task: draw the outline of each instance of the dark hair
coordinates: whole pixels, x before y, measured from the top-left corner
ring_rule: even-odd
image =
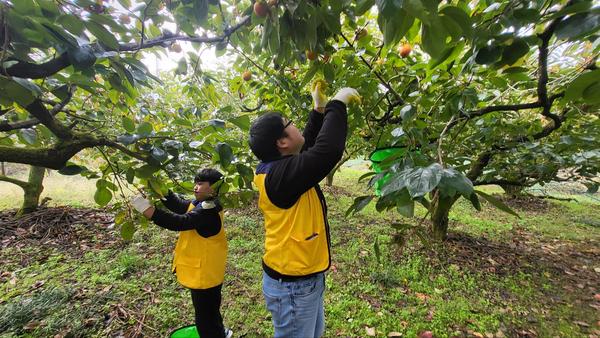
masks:
[[[277,147],[276,142],[279,138],[285,136],[283,119],[281,114],[277,112],[267,112],[254,120],[250,128],[249,143],[251,149],[255,156],[263,162],[279,158],[281,155]]]
[[[223,175],[217,170],[210,168],[206,168],[199,171],[198,172],[194,178],[194,182],[196,183],[203,182],[208,182],[212,185],[223,178]]]

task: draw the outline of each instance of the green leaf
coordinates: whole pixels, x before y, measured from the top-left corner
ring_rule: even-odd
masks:
[[[435,20],[429,24],[422,23],[422,44],[423,50],[429,54],[432,58],[437,59],[443,55],[447,45],[445,39],[447,34],[445,28]]]
[[[481,205],[476,193],[475,194],[475,190],[469,197],[469,201],[471,202],[473,206],[477,211],[481,211],[482,210]]]
[[[248,131],[250,127],[250,122],[251,124],[250,117],[247,115],[242,115],[237,117],[229,119],[228,121],[240,128],[243,131]]]
[[[102,187],[97,189],[94,195],[94,199],[97,204],[101,206],[105,206],[109,203],[112,198],[112,194],[111,191],[106,188]]]
[[[148,179],[148,184],[151,190],[155,192],[161,199],[164,198],[164,197],[168,190],[161,181],[158,180],[153,178],[149,178],[151,179]]]
[[[114,34],[109,31],[103,26],[93,21],[86,21],[85,26],[99,41],[111,50],[119,51],[119,44]]]
[[[137,134],[141,135],[142,136],[148,136],[152,133],[153,129],[153,128],[152,124],[146,121],[145,121],[138,125],[138,126],[136,130]]]
[[[168,157],[167,153],[162,149],[157,147],[153,147],[151,152],[151,156],[158,161],[161,162],[165,161]]]
[[[423,196],[434,189],[441,180],[443,167],[438,163],[434,163],[424,168],[409,169],[409,171],[404,175],[408,191],[413,198]]]
[[[29,128],[25,128],[27,129],[20,129],[19,132],[19,136],[27,143],[31,145],[35,145],[37,142],[37,133],[35,129]]]
[[[583,92],[582,97],[585,103],[596,105],[594,104],[600,104],[600,81],[598,81],[591,85],[586,88]]]
[[[442,177],[438,186],[441,192],[451,197],[457,192],[461,195],[468,199],[473,193],[474,189],[471,181],[464,175],[460,172],[452,168],[448,168],[443,170]]]
[[[160,168],[147,164],[146,164],[135,170],[135,175],[136,177],[146,179],[152,177],[153,174],[160,169]]]
[[[489,46],[485,46],[478,50],[475,58],[475,62],[479,64],[491,64],[497,61],[501,57],[502,53],[502,47],[495,45],[491,45]]]
[[[510,45],[504,47],[501,60],[499,62],[498,66],[507,65],[511,65],[518,61],[522,57],[526,55],[530,50],[528,44],[522,39],[517,39]]]
[[[382,263],[381,262],[381,253],[378,240],[378,237],[375,238],[374,246],[374,250],[375,254],[378,264]]]
[[[87,168],[82,166],[71,164],[69,164],[58,170],[58,174],[59,173],[63,175],[77,175],[87,169]]]
[[[120,230],[121,236],[124,240],[128,241],[132,240],[134,234],[136,229],[132,222],[128,220],[128,221],[125,222],[121,224],[121,228]]]
[[[384,43],[389,46],[393,45],[400,41],[406,34],[412,26],[416,18],[400,7],[387,5],[380,5],[384,3],[392,3],[396,1],[376,1],[379,9],[379,15],[377,20],[380,30],[384,37]],[[391,11],[388,11],[387,8],[391,8]]]
[[[67,53],[68,59],[73,65],[75,69],[80,70],[86,69],[90,67],[95,63],[96,59],[95,53],[90,45],[85,45],[78,48],[73,48],[68,50]]]
[[[590,12],[588,13],[579,13],[562,20],[556,27],[555,35],[559,39],[575,40],[580,39],[588,35],[592,34],[600,29],[600,13],[596,12]]]
[[[370,195],[368,196],[363,196],[355,198],[353,203],[350,207],[345,213],[345,217],[347,217],[351,214],[358,212],[368,205],[374,197],[374,196]]]
[[[441,9],[440,13],[445,15],[449,17],[461,27],[464,36],[468,37],[472,36],[473,29],[472,24],[473,26],[472,20],[464,10],[458,7],[454,6],[446,6]]]
[[[123,116],[122,119],[122,125],[123,127],[126,131],[131,133],[135,131],[135,125],[134,121],[130,118],[126,116]]]
[[[482,197],[488,202],[497,208],[505,212],[520,218],[520,216],[506,205],[499,200],[492,196],[482,192],[478,190],[474,190],[474,192]]]
[[[121,143],[125,145],[129,145],[134,143],[138,140],[140,139],[139,135],[135,135],[123,134],[125,135],[120,135],[116,138],[117,142]]]
[[[375,0],[361,0],[359,1],[358,1],[354,10],[354,15],[358,16],[362,16],[364,14],[375,4]]]
[[[208,120],[207,123],[212,126],[220,128],[224,128],[225,126],[225,121],[218,119],[210,119],[212,120]]]
[[[80,20],[80,19],[73,15],[67,14],[63,14],[57,19],[57,23],[59,23],[64,28],[71,33],[76,36],[79,36],[84,30],[84,22]]]
[[[600,77],[600,69],[599,69],[584,73],[580,75],[574,80],[569,84],[565,92],[565,100],[575,101],[583,97],[583,94],[586,89],[599,81]],[[600,96],[599,94],[595,97]]]
[[[228,145],[230,144],[220,142],[216,145],[215,149],[219,155],[219,159],[221,167],[225,168],[230,164],[233,159],[233,152],[231,146]]]

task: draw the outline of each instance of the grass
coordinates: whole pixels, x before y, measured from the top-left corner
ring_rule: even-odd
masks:
[[[597,312],[589,305],[598,285],[593,279],[582,280],[583,287],[567,279],[548,262],[517,263],[509,273],[487,270],[486,259],[500,259],[485,252],[474,258],[478,264],[457,260],[456,251],[436,246],[426,246],[413,238],[403,247],[392,244],[397,234],[388,224],[400,221],[416,223],[391,212],[378,214],[371,203],[364,211],[349,218],[343,216],[355,197],[368,193],[356,180],[363,172],[346,167],[335,177],[336,188],[326,193],[330,211],[333,265],[328,274],[325,303],[328,337],[348,337],[365,336],[372,330],[382,338],[394,331],[411,338],[428,329],[437,337],[464,336],[515,336],[521,332],[532,332],[541,337],[586,337],[596,333]],[[86,250],[79,250],[76,242],[63,246],[46,246],[23,243],[19,246],[4,247],[0,253],[2,272],[0,280],[0,334],[7,337],[44,337],[58,334],[89,337],[124,336],[164,337],[171,329],[193,322],[192,306],[188,291],[180,286],[170,272],[171,254],[176,238],[174,234],[151,225],[137,232],[132,242],[115,241],[118,231],[99,226],[87,229]],[[509,249],[513,240],[524,233],[529,236],[532,249],[549,250],[547,258],[551,260],[566,246],[591,250],[600,239],[600,227],[590,225],[600,212],[600,205],[591,200],[584,202],[548,202],[546,209],[519,209],[520,220],[484,204],[484,210],[478,213],[467,203],[460,201],[450,214],[452,232]],[[234,329],[236,336],[261,337],[272,335],[270,316],[264,306],[261,290],[262,223],[253,206],[244,210],[228,210],[226,216],[229,252],[222,308],[226,324]],[[45,192],[57,203],[93,205],[94,183],[80,180],[69,191],[59,190],[74,178],[56,175],[47,179]],[[0,205],[5,208],[19,206],[15,196],[2,195]],[[584,269],[600,268],[597,262],[590,261]],[[380,254],[377,260],[374,243],[378,243]],[[418,208],[417,216],[426,214],[423,208]],[[588,327],[576,323],[588,323]]]
[[[47,196],[53,199],[47,204],[51,206],[66,205],[81,207],[95,207],[94,194],[96,190],[95,180],[89,180],[80,176],[68,176],[60,175],[55,171],[44,179],[44,189],[40,197],[40,200]],[[13,184],[5,182],[0,182],[0,190],[2,193],[0,196],[0,209],[13,208],[19,208],[23,201],[23,192],[21,188]],[[27,181],[26,172],[14,177],[15,178]]]

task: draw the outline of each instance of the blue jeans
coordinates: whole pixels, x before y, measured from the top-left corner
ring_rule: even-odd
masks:
[[[325,326],[324,315],[323,300],[325,285],[325,274],[321,273],[299,281],[289,282],[285,282],[273,279],[263,272],[263,293],[266,302],[267,308],[271,313],[275,334],[275,338],[299,338],[320,337],[323,335]]]

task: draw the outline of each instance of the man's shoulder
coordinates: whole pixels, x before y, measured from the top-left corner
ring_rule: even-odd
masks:
[[[258,164],[255,173],[256,175],[263,174],[269,174],[282,168],[288,163],[293,160],[296,155],[286,155],[288,156],[283,156],[275,160],[267,162],[262,162]]]

